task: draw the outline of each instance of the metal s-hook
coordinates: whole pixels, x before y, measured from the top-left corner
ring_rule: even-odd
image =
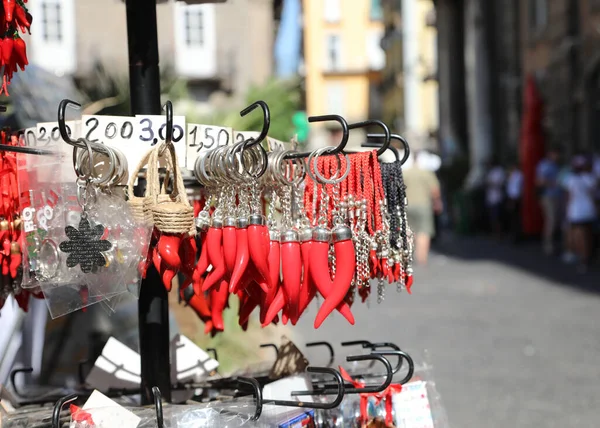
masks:
[[[400,159],[397,151],[394,146],[389,145],[388,148],[394,150],[397,156],[397,161],[398,159],[403,166],[410,155],[410,148],[409,144],[405,138],[398,134],[391,134],[390,136],[391,140],[396,140],[400,142],[403,146],[404,153],[402,159]],[[376,147],[381,147],[378,151],[378,156],[385,150],[381,151],[382,146],[376,143],[368,143],[363,144],[364,147],[372,147],[376,145]],[[377,139],[385,138],[385,134],[367,134],[368,139],[372,138]]]
[[[166,125],[165,140],[167,144],[172,144],[173,128],[173,106],[171,101],[166,101],[165,106],[164,104],[163,109],[166,113]]]
[[[349,341],[343,342],[342,341],[341,346],[345,347],[352,346],[362,346],[362,348],[369,348],[373,345],[370,341],[362,340],[356,340],[354,341]]]
[[[78,398],[76,394],[70,394],[59,399],[56,403],[53,410],[52,421],[52,428],[60,428],[61,426],[60,417],[63,407],[67,404],[72,402]]]
[[[251,418],[251,420],[255,421],[259,419],[262,413],[263,405],[263,399],[261,386],[257,380],[253,378],[239,377],[236,379],[241,383],[251,386],[253,390],[253,394],[256,401],[256,409],[254,414]]]
[[[399,357],[399,364],[397,365],[397,369],[393,373],[397,373],[400,369],[402,365],[402,360],[405,359],[408,364],[408,372],[406,376],[402,380],[397,383],[403,385],[410,381],[414,373],[414,361],[410,355],[400,350],[386,350],[382,351],[373,351],[372,354],[375,355],[395,355]]]
[[[312,123],[317,122],[321,122],[334,121],[339,123],[341,127],[342,133],[342,138],[338,145],[330,151],[323,154],[326,155],[332,155],[337,154],[342,152],[346,146],[349,138],[349,130],[350,128],[347,122],[342,116],[336,115],[325,115],[321,116],[312,116],[308,118],[308,122]],[[285,155],[283,159],[298,159],[305,158],[311,155],[313,152],[303,152],[301,153],[293,152]]]
[[[262,109],[263,115],[263,124],[262,128],[258,137],[254,138],[250,144],[244,148],[249,148],[254,146],[263,142],[267,136],[270,126],[270,111],[268,106],[264,101],[260,100],[255,102],[249,106],[245,108],[239,113],[242,118],[259,107]]]
[[[18,389],[16,385],[15,378],[17,374],[22,373],[32,373],[34,368],[28,367],[25,368],[18,368],[11,371],[10,376],[10,381],[14,392],[20,397],[24,397]]]
[[[295,401],[286,401],[266,399],[263,400],[263,404],[269,404],[281,406],[296,407],[320,409],[332,409],[337,407],[343,401],[346,391],[343,379],[340,373],[334,369],[322,367],[309,367],[305,370],[310,373],[329,374],[333,376],[337,384],[328,385],[328,387],[333,388],[337,387],[337,390],[330,392],[328,395],[336,394],[336,398],[332,402],[326,403]],[[296,391],[291,392],[291,396],[307,396],[316,395],[311,391]]]
[[[152,389],[154,400],[155,409],[157,422],[157,428],[164,428],[164,420],[162,404],[162,399],[160,390],[158,387],[154,386]]]
[[[272,343],[266,343],[264,344],[259,344],[260,348],[271,348],[275,350],[276,358],[279,354],[279,351],[278,346]]]
[[[61,137],[66,142],[71,145],[75,146],[79,146],[78,142],[70,137],[67,129],[65,117],[66,113],[66,108],[70,107],[77,110],[81,108],[80,104],[74,101],[66,99],[64,99],[59,103],[58,112],[58,125]]]
[[[335,359],[335,355],[333,347],[329,342],[325,341],[316,341],[318,342],[314,342],[306,343],[305,347],[311,347],[322,346],[327,348],[329,352],[330,356],[329,363],[328,361],[327,367],[330,367],[333,363]]]
[[[390,145],[391,139],[391,135],[388,126],[383,122],[379,120],[367,120],[355,123],[349,125],[349,129],[353,129],[364,128],[370,126],[379,126],[383,131],[383,135],[380,137],[384,138],[384,142],[382,146],[377,150],[377,156],[379,156],[387,150]]]
[[[348,394],[373,393],[378,393],[384,391],[392,382],[394,373],[390,363],[386,358],[381,355],[373,354],[366,354],[364,355],[349,356],[345,359],[349,362],[360,361],[378,361],[382,363],[386,370],[385,378],[384,382],[379,385],[373,386],[365,386],[360,388],[356,388],[351,385],[345,385],[345,393]],[[333,388],[336,386],[331,384],[327,384],[319,388],[314,388],[312,392],[308,391],[295,392],[294,395],[329,395],[333,393]]]

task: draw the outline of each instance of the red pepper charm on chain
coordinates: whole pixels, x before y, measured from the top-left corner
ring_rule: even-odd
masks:
[[[333,288],[329,296],[325,300],[318,313],[314,325],[317,329],[323,322],[338,305],[343,302],[351,286],[356,267],[356,255],[354,245],[352,241],[352,232],[350,228],[344,225],[340,225],[335,227],[332,233],[334,244],[336,263],[336,271],[333,283]]]
[[[162,261],[161,265],[163,285],[166,287],[167,291],[170,291],[172,286],[172,280],[177,273],[181,266],[181,259],[179,255],[179,250],[182,240],[182,234],[177,234],[163,233],[160,238],[157,247],[158,252]]]
[[[235,217],[227,216],[223,222],[223,252],[227,275],[229,278],[232,275],[235,267],[237,243],[236,236],[236,228],[237,222]]]
[[[208,259],[213,268],[213,269],[208,275],[202,287],[203,291],[207,291],[218,285],[224,276],[226,271],[225,263],[223,254],[222,239],[223,232],[222,227],[222,222],[218,217],[212,218],[212,225],[208,229],[206,238],[207,242]]]
[[[249,223],[247,234],[248,234],[248,247],[250,257],[258,272],[265,280],[269,289],[273,287],[273,285],[270,280],[268,260],[269,246],[265,246],[266,241],[264,237],[269,235],[265,223],[265,217],[259,214],[253,214],[248,217]]]
[[[297,321],[299,317],[299,306],[300,292],[302,273],[302,266],[300,245],[298,233],[292,229],[281,233],[281,256],[282,268],[283,286],[286,297],[286,304],[288,311],[288,316],[294,325]]]
[[[329,244],[331,237],[331,232],[327,229],[323,227],[316,227],[313,231],[311,250],[309,259],[310,267],[310,275],[317,289],[322,296],[327,299],[333,291],[334,285],[331,277],[328,260],[329,260]],[[341,301],[336,309],[353,325],[355,321],[353,316],[347,303]]]
[[[310,254],[312,246],[312,229],[308,228],[304,228],[299,232],[299,236],[301,243],[301,251],[303,272],[299,303],[299,316],[301,316],[315,296],[316,294],[316,288],[314,285],[310,272]]]
[[[248,220],[244,217],[240,217],[238,220],[238,227],[236,231],[236,260],[234,270],[231,276],[231,280],[229,285],[231,293],[237,293],[243,276],[246,271],[250,257],[248,245]]]

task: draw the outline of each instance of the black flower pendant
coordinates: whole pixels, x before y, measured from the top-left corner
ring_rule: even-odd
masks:
[[[96,272],[98,268],[106,265],[106,260],[102,252],[108,251],[113,247],[109,241],[100,239],[104,233],[104,225],[98,224],[92,228],[88,219],[83,215],[79,224],[79,230],[70,225],[65,228],[65,232],[69,240],[60,243],[59,247],[62,252],[69,254],[66,261],[67,267],[71,268],[80,265],[82,272],[87,273],[92,272]]]

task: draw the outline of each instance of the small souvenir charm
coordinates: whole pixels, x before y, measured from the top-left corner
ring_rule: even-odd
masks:
[[[109,241],[102,239],[105,231],[105,226],[98,224],[92,227],[86,216],[82,215],[79,225],[79,229],[69,225],[65,227],[65,233],[69,240],[61,242],[59,247],[62,252],[69,254],[66,261],[68,267],[72,268],[79,265],[83,273],[97,272],[98,268],[106,265],[107,261],[103,252],[107,252],[113,247]]]

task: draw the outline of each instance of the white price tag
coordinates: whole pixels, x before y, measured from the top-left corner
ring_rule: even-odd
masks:
[[[257,138],[260,134],[260,132],[252,131],[235,131],[234,129],[233,133],[234,139],[234,143],[240,143],[247,140],[254,138]]]
[[[141,418],[104,395],[98,391],[94,391],[81,409],[90,414],[94,423],[94,427],[101,428],[117,427],[128,428],[136,428],[141,421]]]
[[[190,381],[194,381],[198,382],[207,377],[218,368],[219,363],[211,357],[203,350],[186,337],[178,334],[171,340],[171,355],[175,354],[175,369],[171,375],[173,383],[184,383]]]
[[[137,119],[133,117],[112,116],[90,115],[83,115],[82,120],[83,134],[86,139],[91,142],[104,144],[121,149],[126,145],[137,139]]]
[[[231,128],[227,128],[209,125],[191,124],[187,124],[187,169],[193,170],[197,158],[202,156],[208,151],[214,148],[231,144],[233,140],[233,132]]]
[[[166,137],[166,116],[162,115],[137,115],[136,118],[138,122],[138,130],[137,139],[142,142],[147,149],[155,145],[160,141],[164,141]],[[186,134],[185,136],[186,123],[185,116],[173,116],[173,132],[172,139],[178,158],[179,167],[186,167]],[[140,157],[141,158],[146,152],[145,150]]]
[[[37,145],[37,127],[34,127],[30,128],[26,128],[22,136],[22,145],[29,147],[36,147]]]
[[[284,142],[267,136],[267,140],[268,150],[272,151],[295,150],[296,149],[295,145],[290,142]]]
[[[61,138],[58,122],[46,122],[44,123],[38,123],[37,125],[35,137],[30,133],[26,135],[27,145],[38,147],[52,146],[54,145],[63,144],[68,147],[70,147]],[[66,121],[67,134],[72,138],[75,139],[80,137],[80,121]],[[29,131],[34,129],[30,128]]]

